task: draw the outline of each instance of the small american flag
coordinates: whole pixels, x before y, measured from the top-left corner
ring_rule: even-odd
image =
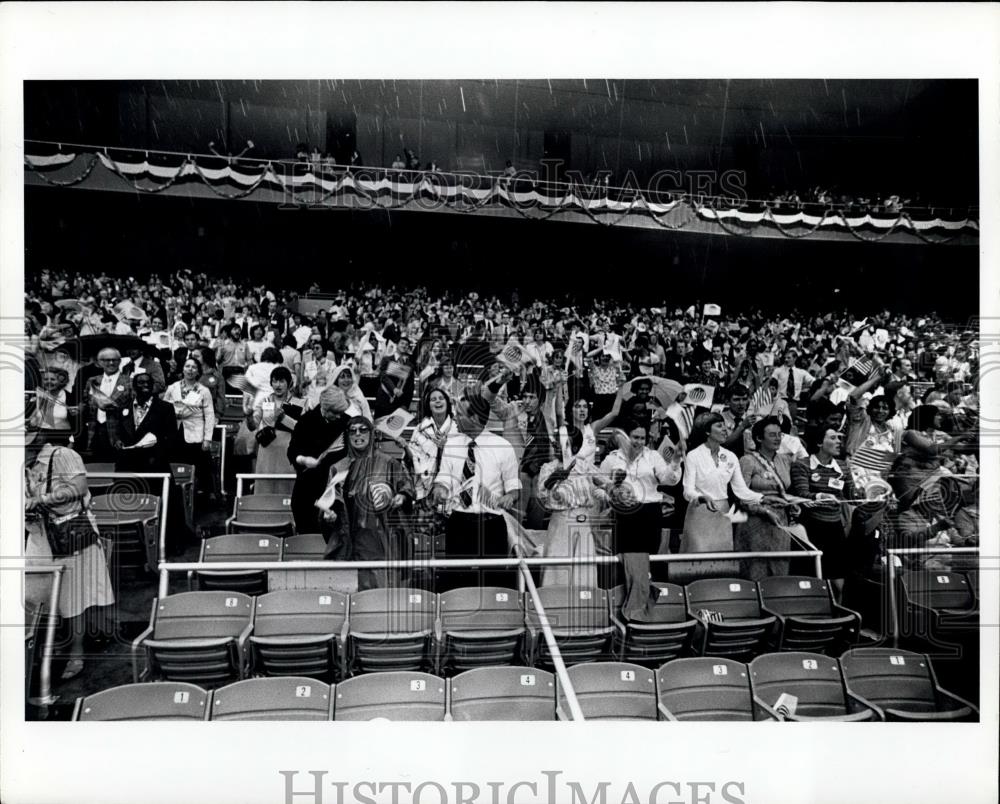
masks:
[[[851,465],[877,475],[884,476],[888,473],[895,457],[895,453],[868,447],[859,447],[851,458]]]
[[[874,368],[874,360],[869,356],[865,356],[854,363],[845,370],[840,376],[840,382],[852,388],[862,385],[867,379]]]
[[[773,404],[774,398],[774,393],[772,388],[769,383],[764,383],[754,393],[750,401],[749,410],[756,410],[769,408]]]
[[[694,406],[686,404],[681,404],[678,409],[669,412],[668,414],[674,421],[679,429],[681,438],[687,440],[690,436],[693,427],[693,423],[695,415],[695,410]]]

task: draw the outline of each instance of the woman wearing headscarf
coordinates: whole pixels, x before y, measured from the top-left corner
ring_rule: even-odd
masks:
[[[347,365],[341,365],[332,372],[329,383],[344,392],[349,405],[346,414],[350,416],[361,416],[371,421],[372,415],[368,401],[358,385],[353,366]]]
[[[354,416],[347,423],[348,452],[351,460],[344,484],[343,496],[347,522],[349,551],[355,561],[402,560],[408,552],[408,520],[400,509],[415,498],[413,480],[400,461],[389,457],[376,448],[373,423],[365,417]],[[358,570],[358,590],[401,586],[400,571],[393,569]]]

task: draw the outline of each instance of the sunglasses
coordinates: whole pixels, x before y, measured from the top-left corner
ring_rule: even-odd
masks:
[[[363,426],[353,426],[348,429],[348,433],[352,435],[359,434],[367,434],[371,432],[370,428]]]

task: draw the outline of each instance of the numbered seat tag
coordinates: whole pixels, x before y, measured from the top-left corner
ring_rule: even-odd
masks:
[[[496,593],[495,598],[496,602],[508,602],[509,598],[509,593],[500,592],[502,593]]]
[[[802,664],[803,668],[809,670],[813,670],[818,669],[818,664],[816,660],[812,659],[806,659],[802,660]]]
[[[620,675],[622,681],[633,682],[635,681],[635,672],[631,670],[623,670]]]
[[[260,539],[258,542],[258,546],[262,548],[264,548],[269,547],[270,541],[269,543],[269,539]]]
[[[737,592],[741,591],[741,584],[737,583],[730,583],[729,586],[729,592]]]
[[[318,605],[328,606],[332,604],[332,596],[328,595],[320,595],[318,601]]]
[[[422,679],[414,679],[410,681],[410,691],[426,691],[426,681]]]
[[[520,682],[521,686],[536,686],[536,677],[532,674],[524,674],[520,676]]]
[[[312,688],[307,685],[304,685],[295,687],[295,693],[296,697],[301,698],[307,698],[311,697]]]
[[[580,590],[580,600],[592,600],[593,593],[589,590]]]
[[[897,655],[892,655],[894,656],[890,656],[890,664],[898,666],[905,666],[905,657]]]
[[[238,602],[237,598],[230,597],[225,599],[225,607],[230,608],[234,608],[238,606]]]
[[[290,506],[291,502],[290,498],[283,498],[282,501],[282,506]]]
[[[937,583],[942,584],[950,584],[950,578],[947,576],[936,576]]]
[[[409,598],[409,603],[414,604],[418,604],[422,602],[422,594],[410,594],[408,600]]]
[[[189,702],[190,698],[190,693],[186,691],[178,691],[174,693],[173,699],[174,703],[179,704],[185,704]]]
[[[718,664],[713,666],[713,674],[717,676],[724,676],[728,674],[728,666]]]
[[[805,580],[798,582],[799,588],[804,590],[811,589],[812,587],[811,581]]]

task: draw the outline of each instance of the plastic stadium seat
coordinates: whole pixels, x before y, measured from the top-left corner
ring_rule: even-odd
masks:
[[[859,614],[835,603],[828,582],[820,578],[801,576],[778,576],[764,578],[757,582],[763,612],[777,616],[778,628],[774,638],[777,650],[817,652],[839,656],[843,649],[857,642],[860,631],[861,619]]]
[[[160,498],[152,495],[117,492],[110,492],[93,498],[91,508],[101,535],[113,541],[113,558],[119,568],[156,568],[158,561]]]
[[[31,692],[38,640],[44,638],[40,631],[43,618],[42,608],[29,604],[25,604],[24,621],[25,625],[24,636],[25,662],[25,698],[29,697]]]
[[[522,598],[516,590],[497,587],[469,587],[456,589],[441,594],[439,598],[438,667],[442,671],[460,672],[477,667],[521,664],[526,633]]]
[[[783,693],[797,697],[797,703],[794,712],[779,712],[783,719],[793,721],[830,720],[852,721],[878,719],[876,711],[846,690],[838,659],[816,653],[800,652],[780,652],[757,657],[749,665],[752,686],[756,704],[775,712]]]
[[[978,604],[980,600],[979,585],[979,570],[968,570],[965,574],[973,594]]]
[[[379,719],[394,721],[444,721],[447,715],[446,700],[446,681],[437,676],[421,672],[399,671],[355,676],[336,685],[335,696],[334,721],[365,721]]]
[[[903,634],[916,634],[934,639],[934,635],[942,636],[951,629],[965,630],[978,628],[979,618],[978,604],[975,592],[965,573],[934,570],[908,571],[900,576],[901,599],[900,614],[904,621],[900,623]]]
[[[174,483],[181,493],[182,498],[186,524],[189,530],[195,531],[194,507],[195,487],[195,466],[190,464],[176,463],[171,463],[171,471]]]
[[[340,592],[317,590],[281,590],[258,596],[255,601],[253,633],[250,637],[253,669],[255,673],[271,676],[305,676],[332,680],[338,675],[342,641],[347,618],[347,596]]]
[[[776,623],[776,617],[763,612],[760,605],[756,583],[744,579],[731,578],[727,579],[708,579],[691,582],[686,588],[689,614],[698,620],[694,646],[701,655],[749,659],[761,652]],[[721,614],[722,620],[717,622],[698,615],[705,610]]]
[[[665,664],[656,671],[656,683],[661,719],[675,721],[749,721],[768,718],[759,711],[755,710],[747,666],[730,658],[678,658]]]
[[[311,533],[307,534],[298,534],[287,537],[283,540],[282,561],[321,560],[326,552],[326,541],[323,535],[319,533]]]
[[[608,594],[604,589],[584,587],[546,586],[538,589],[540,599],[564,662],[567,666],[583,662],[612,658],[611,641],[614,630],[610,620]],[[552,667],[551,655],[540,625],[540,620],[531,597],[525,596],[526,622],[530,636],[531,652],[534,664],[545,667]]]
[[[432,647],[438,596],[423,589],[390,588],[367,590],[350,595],[348,640],[349,666],[356,672],[371,672],[405,670],[433,670],[434,658]]]
[[[469,670],[453,677],[450,682],[450,703],[452,720],[459,721],[549,721],[555,719],[555,700],[554,677],[550,672],[528,667],[494,667]]]
[[[270,590],[285,589],[309,589],[320,590],[339,589],[345,592],[357,587],[357,570],[310,569],[292,570],[273,570],[268,573],[268,584]],[[285,537],[280,561],[323,561],[326,549],[326,541],[323,535],[318,533],[309,533]]]
[[[115,465],[112,463],[87,463],[84,468],[88,475],[87,481],[88,489],[93,496],[104,495],[115,483],[115,478],[104,478],[88,477],[93,473],[111,473],[115,472]]]
[[[294,534],[294,524],[291,508],[291,496],[287,494],[260,494],[237,497],[234,504],[234,514],[226,523],[227,532],[261,532],[278,536]]]
[[[584,716],[587,720],[657,720],[657,700],[654,671],[634,664],[619,662],[593,662],[570,667],[567,672]],[[561,720],[572,720],[564,692],[557,679],[557,714]]]
[[[331,721],[333,703],[330,685],[311,678],[289,676],[281,678],[254,678],[236,682],[216,690],[212,696],[210,719],[216,721]]]
[[[195,683],[208,688],[244,677],[246,665],[246,643],[252,628],[252,598],[235,592],[205,591],[183,593],[154,600],[149,627],[132,643],[133,678],[137,682],[147,673],[151,678]],[[143,674],[139,673],[138,654],[140,647],[145,651],[147,667]]]
[[[199,562],[248,562],[279,561],[282,547],[280,538],[266,534],[244,534],[240,533],[215,536],[202,541]],[[252,596],[267,593],[267,570],[247,570],[201,571],[195,573],[199,589],[208,590],[237,591]]]
[[[646,665],[657,666],[681,655],[689,649],[698,623],[688,612],[684,588],[676,584],[659,583],[654,584],[660,591],[654,606],[649,610],[649,621],[627,620],[621,609],[625,594],[624,587],[618,586],[611,590],[612,621],[616,629],[615,640],[615,654],[623,661]]]
[[[210,694],[195,684],[173,682],[130,683],[77,699],[72,719],[78,721],[205,721],[208,715]]]
[[[940,687],[929,658],[925,655],[892,648],[857,648],[843,653],[840,661],[848,690],[868,705],[876,709],[886,721],[978,721],[979,713],[975,706]]]

